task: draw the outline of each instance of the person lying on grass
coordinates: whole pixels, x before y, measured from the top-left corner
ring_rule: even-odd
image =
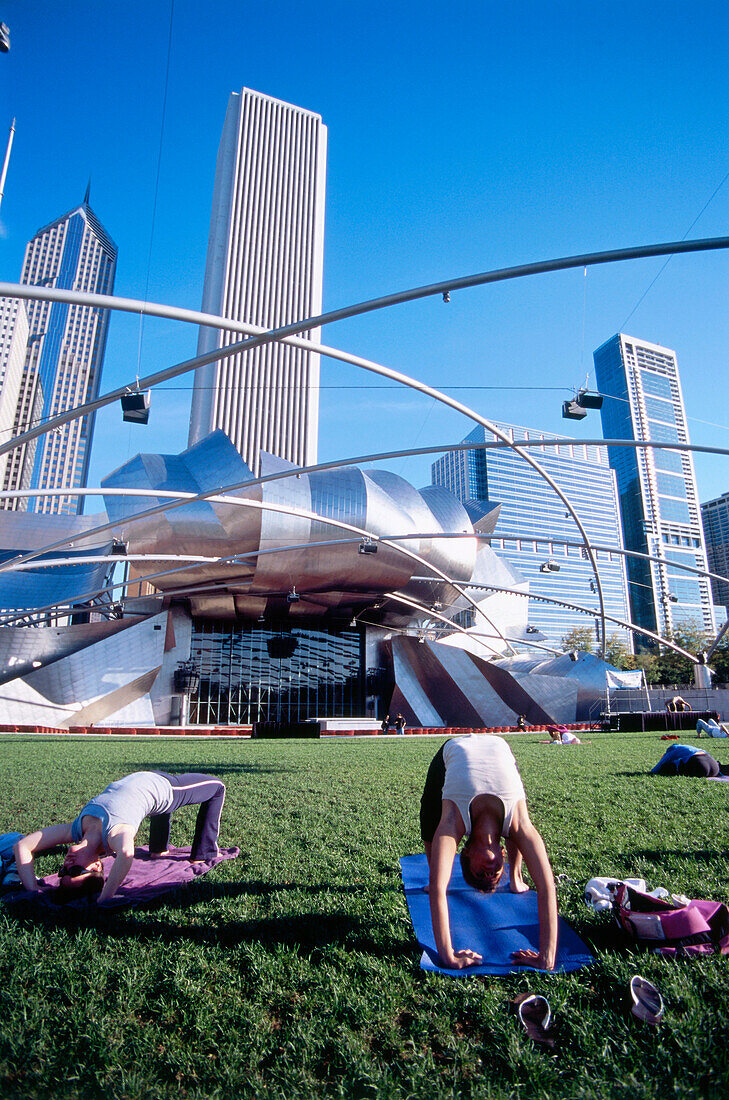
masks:
[[[550,743],[559,744],[582,744],[581,740],[564,726],[553,726],[549,725],[545,728],[551,739]]]
[[[25,836],[14,845],[15,863],[23,887],[32,893],[40,890],[34,868],[34,855],[61,845],[70,845],[59,874],[61,882],[59,889],[63,897],[98,894],[99,903],[113,898],[131,869],[137,832],[146,816],[150,819],[149,849],[152,856],[167,856],[171,813],[185,805],[199,805],[190,862],[211,861],[217,857],[220,817],[225,796],[225,786],[217,777],[198,773],[173,774],[143,771],[134,773],[112,783],[99,795],[87,803],[73,822],[45,827]],[[114,855],[114,862],[105,882],[101,860],[104,855]]]
[[[500,838],[505,839],[509,865],[511,892],[520,893],[528,889],[521,876],[523,859],[537,891],[539,922],[539,950],[523,949],[512,954],[513,962],[551,971],[555,965],[558,920],[555,884],[544,842],[529,818],[522,781],[510,748],[501,737],[479,734],[448,740],[436,754],[429,768],[420,807],[421,833],[429,865],[429,897],[436,947],[445,966],[460,969],[481,962],[481,955],[470,949],[453,950],[446,892],[459,843],[464,836],[468,838],[460,857],[465,882],[484,893],[494,891],[503,873],[505,859]]]
[[[651,774],[674,776],[703,777],[714,778],[724,774],[718,761],[705,751],[689,745],[674,743],[666,751],[659,761],[651,770]]]

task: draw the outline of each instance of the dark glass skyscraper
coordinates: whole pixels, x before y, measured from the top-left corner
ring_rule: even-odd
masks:
[[[690,452],[655,448],[640,449],[608,447],[610,463],[616,473],[626,549],[656,557],[658,561],[628,558],[629,591],[633,618],[637,624],[664,635],[691,625],[710,633],[714,625],[709,580],[676,568],[678,563],[706,570],[706,556],[693,461]],[[690,442],[675,352],[667,348],[618,333],[594,352],[597,385],[604,398],[601,414],[604,438],[681,444]]]

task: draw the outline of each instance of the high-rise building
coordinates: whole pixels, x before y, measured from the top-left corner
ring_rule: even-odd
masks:
[[[591,565],[580,545],[582,536],[560,498],[530,464],[509,448],[478,449],[448,452],[432,465],[432,482],[450,490],[465,504],[484,502],[501,505],[491,546],[529,581],[529,623],[558,647],[566,634],[587,627],[594,632],[595,649],[601,641],[598,598]],[[511,440],[532,439],[555,441],[553,446],[529,450],[574,506],[592,543],[617,549],[596,551],[606,613],[625,623],[628,619],[626,577],[622,549],[622,537],[615,479],[604,448],[584,445],[555,435],[514,426],[498,424]],[[465,437],[464,444],[496,442],[497,436],[480,426]],[[538,600],[540,595],[595,610],[594,616]],[[632,650],[629,632],[607,621],[607,639],[616,634]]]
[[[720,497],[702,504],[701,511],[709,569],[724,578],[729,578],[729,491]],[[712,579],[711,584],[714,603],[726,609],[729,615],[729,579],[721,580]]]
[[[14,431],[21,434],[37,423],[97,397],[107,337],[108,311],[94,307],[30,300],[27,305],[29,332],[23,377],[16,409]],[[83,203],[37,232],[26,248],[21,282],[100,294],[112,294],[118,250],[90,207],[88,189]],[[4,489],[35,488],[82,488],[86,483],[94,423],[93,413],[65,425],[10,454],[3,482]],[[37,512],[75,514],[84,510],[80,498],[60,496],[37,499],[28,506]],[[8,508],[25,507],[25,503],[7,502]]]
[[[0,298],[0,443],[7,443],[13,436],[16,413],[26,354],[29,329],[25,305],[20,299]],[[0,456],[0,485],[2,485],[8,461],[8,452]]]
[[[629,592],[634,622],[662,635],[693,627],[709,632],[713,630],[711,589],[707,579],[677,568],[678,563],[706,570],[706,557],[692,453],[677,449],[608,447],[610,462],[616,473],[626,549],[653,556],[659,561],[628,558]],[[601,414],[604,438],[682,444],[690,443],[675,351],[619,332],[594,352],[597,385],[604,398]]]
[[[217,160],[202,310],[269,329],[321,313],[327,130],[318,115],[245,88],[230,97]],[[190,446],[218,427],[225,431],[253,472],[257,473],[261,449],[303,466],[317,461],[319,356],[281,344],[272,343],[209,365],[196,371],[189,438]],[[201,327],[197,354],[203,354],[241,339],[239,334]],[[319,329],[303,334],[317,340]]]

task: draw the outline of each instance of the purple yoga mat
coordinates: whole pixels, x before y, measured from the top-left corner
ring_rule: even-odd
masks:
[[[21,890],[5,896],[2,900],[7,904],[37,902],[41,905],[66,910],[77,908],[87,910],[90,906],[102,910],[139,905],[153,901],[167,893],[189,884],[223,861],[236,858],[239,853],[239,848],[220,849],[219,855],[214,860],[192,864],[189,859],[191,851],[190,847],[171,849],[168,856],[151,859],[147,846],[136,848],[131,869],[114,898],[100,906],[83,898],[66,903],[59,907],[53,903],[53,889],[59,885],[59,878],[57,874],[47,876],[40,880],[40,893],[34,894]],[[102,860],[105,876],[109,873],[114,857],[110,856]]]

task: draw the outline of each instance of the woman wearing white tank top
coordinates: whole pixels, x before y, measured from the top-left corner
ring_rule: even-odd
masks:
[[[526,865],[537,892],[539,920],[539,950],[523,949],[511,956],[516,963],[550,971],[555,965],[558,921],[555,882],[544,843],[528,814],[523,785],[511,750],[503,739],[483,734],[449,740],[437,753],[430,766],[421,803],[421,830],[429,865],[429,895],[434,934],[439,955],[446,966],[459,969],[480,963],[481,955],[468,948],[453,950],[446,893],[458,845],[464,836],[468,837],[460,858],[465,881],[485,894],[494,891],[503,873],[504,857],[501,841],[505,841],[510,870],[510,889],[518,894],[529,889],[522,879],[522,860]]]

